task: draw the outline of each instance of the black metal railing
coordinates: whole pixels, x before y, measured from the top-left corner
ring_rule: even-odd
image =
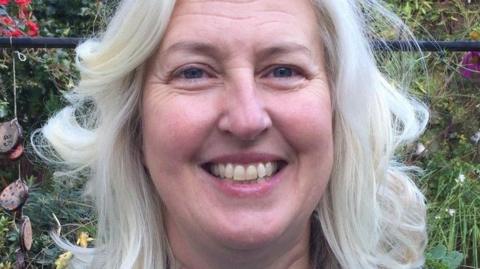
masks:
[[[373,47],[378,50],[384,50],[388,49],[394,51],[414,51],[420,49],[423,51],[441,52],[439,51],[480,51],[480,41],[399,41],[390,41],[376,40],[372,42]],[[84,38],[53,38],[49,37],[27,38],[26,37],[16,38],[0,37],[0,48],[12,48],[10,47],[19,48],[74,48],[81,42],[85,40]]]
[[[12,48],[10,47],[19,48],[74,48],[81,42],[86,39],[80,38],[63,38],[41,37],[33,38],[21,37],[17,38],[1,37],[0,40],[0,48]]]
[[[480,42],[472,41],[413,41],[373,41],[373,46],[375,49],[384,50],[387,48],[394,51],[410,51],[420,49],[423,51],[435,52],[450,51],[464,52],[467,51],[480,51]]]

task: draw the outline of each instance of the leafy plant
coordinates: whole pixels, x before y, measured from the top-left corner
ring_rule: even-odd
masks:
[[[61,251],[53,242],[48,233],[56,228],[55,214],[62,225],[62,236],[73,242],[81,231],[87,231],[91,234],[95,235],[95,214],[91,205],[81,197],[83,185],[81,179],[77,182],[63,179],[53,179],[50,171],[40,163],[31,152],[21,161],[22,173],[27,178],[30,189],[30,196],[24,208],[24,214],[29,216],[32,222],[33,234],[33,246],[27,257],[28,268],[51,268]],[[48,117],[64,105],[61,94],[73,87],[79,77],[74,64],[74,51],[62,49],[24,49],[19,51],[26,55],[27,61],[16,60],[16,69],[19,121],[23,128],[27,142],[32,131],[40,127]],[[65,36],[80,37],[89,35],[102,27],[109,12],[107,6],[101,1],[74,0],[64,1],[34,0],[31,4],[40,25],[40,35],[58,37]],[[0,50],[0,122],[13,118],[13,91],[12,50]],[[18,231],[14,228],[12,215],[0,209],[0,269],[14,268],[15,251],[18,246]],[[17,177],[17,164],[0,161],[0,191]],[[12,0],[9,7],[12,14],[16,14],[15,4]]]
[[[448,251],[446,247],[442,245],[438,245],[431,249],[426,255],[426,267],[429,269],[457,269],[461,264],[463,259],[463,255],[457,251]]]
[[[17,0],[10,2],[10,0],[0,0],[0,36],[15,37],[26,36],[33,37],[37,36],[39,32],[39,28],[36,22],[30,7],[31,0]],[[10,16],[8,13],[8,9],[15,11],[16,16]]]
[[[426,173],[417,181],[426,194],[428,208],[429,244],[427,254],[427,268],[456,268],[461,265],[467,268],[480,268],[480,250],[478,246],[480,239],[479,221],[480,221],[480,98],[478,91],[480,81],[475,79],[476,74],[466,77],[462,66],[466,64],[464,53],[441,52],[437,53],[425,53],[423,57],[429,73],[419,69],[415,70],[414,77],[413,91],[418,98],[427,102],[432,113],[427,131],[421,138],[421,143],[427,148],[423,156],[412,163],[424,169]],[[452,40],[478,39],[477,32],[480,25],[480,4],[476,1],[418,1],[412,0],[394,1],[386,1],[405,19],[416,35],[423,39]],[[446,261],[451,256],[455,254],[455,263]],[[419,55],[408,55],[416,60]]]

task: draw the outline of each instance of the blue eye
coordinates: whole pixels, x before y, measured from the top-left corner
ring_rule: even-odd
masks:
[[[184,70],[180,72],[180,76],[184,78],[185,79],[197,79],[202,78],[205,74],[205,73],[202,69],[193,67]]]
[[[296,73],[292,68],[286,67],[278,67],[274,69],[273,68],[272,75],[275,77],[284,78],[288,77],[292,77],[292,76],[296,75]]]

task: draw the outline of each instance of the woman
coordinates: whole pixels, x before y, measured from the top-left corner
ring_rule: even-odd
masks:
[[[192,0],[166,1],[153,0],[135,1],[124,0],[121,4],[103,36],[87,41],[78,47],[78,66],[82,76],[77,88],[67,96],[71,104],[51,119],[41,132],[72,173],[88,171],[89,181],[88,192],[93,198],[98,210],[97,248],[85,250],[60,242],[62,246],[75,252],[74,268],[182,268],[186,269],[255,268],[416,268],[422,265],[425,242],[425,207],[423,197],[406,174],[408,168],[393,162],[393,154],[398,147],[415,139],[424,128],[427,114],[423,107],[395,88],[377,68],[367,37],[376,35],[371,30],[385,22],[401,24],[376,1],[284,1],[272,0],[240,1]]]

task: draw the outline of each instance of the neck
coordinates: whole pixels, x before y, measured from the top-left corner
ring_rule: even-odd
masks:
[[[183,235],[181,231],[177,229],[169,230],[168,235],[175,261],[172,268],[177,269],[222,269],[226,268],[237,269],[309,269],[313,268],[310,262],[310,223],[306,223],[302,232],[292,236],[286,236],[259,248],[246,250],[230,249],[224,246],[218,245],[210,240],[194,240]],[[187,237],[188,242],[181,242]],[[290,234],[286,231],[285,235]]]

